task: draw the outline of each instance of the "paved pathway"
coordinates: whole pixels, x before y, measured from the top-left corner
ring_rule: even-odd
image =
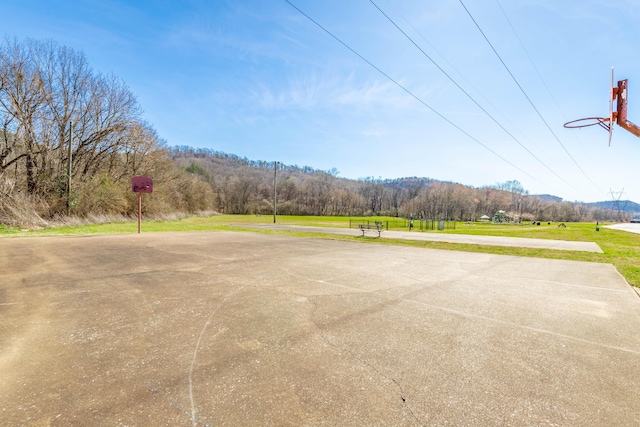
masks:
[[[621,223],[619,224],[615,224],[607,226],[604,227],[614,229],[640,234],[640,223]]]
[[[455,243],[498,246],[553,249],[556,250],[565,250],[582,251],[602,253],[602,249],[595,242],[588,242],[525,238],[506,237],[440,233],[418,232],[383,231],[380,238],[433,241]],[[275,224],[273,225],[252,225],[248,227],[273,229],[278,230],[289,230],[310,232],[331,234],[354,235],[361,235],[361,231],[358,229],[284,225]],[[373,231],[368,231],[367,236],[377,236],[377,232]]]

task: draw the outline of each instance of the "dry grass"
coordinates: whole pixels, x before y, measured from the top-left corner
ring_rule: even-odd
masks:
[[[68,227],[75,227],[102,224],[128,223],[137,221],[137,213],[126,215],[115,213],[88,213],[84,215],[55,215],[49,218],[50,205],[41,197],[26,194],[16,188],[14,181],[5,177],[0,180],[0,228],[11,229],[18,229],[26,231]],[[179,212],[145,214],[143,219],[153,221],[175,221],[190,217],[209,217],[217,214],[217,212],[208,210],[197,213]]]
[[[44,200],[36,196],[26,194],[16,189],[15,181],[6,177],[0,179],[0,223],[9,226],[30,229],[36,229],[48,226],[47,222],[40,214],[48,210],[48,206]]]
[[[73,216],[57,216],[46,222],[46,226],[40,228],[76,227],[81,226],[103,224],[113,224],[120,223],[137,222],[137,214],[132,215],[112,214],[89,214],[83,217]],[[170,221],[175,221],[191,217],[209,217],[218,213],[211,211],[204,211],[194,215],[193,213],[181,212],[176,212],[147,215],[144,218],[145,221],[157,221],[161,222]]]

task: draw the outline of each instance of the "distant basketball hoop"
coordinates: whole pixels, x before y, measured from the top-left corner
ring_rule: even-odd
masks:
[[[133,176],[132,179],[132,191],[139,193],[153,193],[153,184],[152,179],[144,176]]]
[[[564,128],[583,128],[597,125],[609,132],[609,146],[611,143],[613,128],[613,124],[616,123],[622,128],[639,137],[640,137],[640,127],[627,119],[628,83],[628,79],[617,81],[617,87],[613,87],[614,75],[614,71],[612,67],[610,82],[609,113],[609,117],[589,117],[570,121],[564,124]],[[613,104],[616,100],[616,111],[613,111]]]
[[[138,235],[141,231],[141,205],[142,193],[153,193],[153,182],[151,178],[143,176],[133,176],[132,179],[132,191],[138,193]]]

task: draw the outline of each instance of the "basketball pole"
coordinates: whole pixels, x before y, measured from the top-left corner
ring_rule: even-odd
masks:
[[[627,119],[627,108],[628,86],[628,80],[627,79],[618,81],[617,96],[617,124],[624,129],[638,137],[640,137],[640,127]]]
[[[142,192],[140,191],[138,191],[138,234],[140,234],[141,230],[141,198]]]
[[[153,193],[153,182],[151,178],[144,176],[135,176],[131,178],[132,191],[138,193],[138,234],[142,233],[141,232],[141,218],[142,212],[141,207],[142,193]]]

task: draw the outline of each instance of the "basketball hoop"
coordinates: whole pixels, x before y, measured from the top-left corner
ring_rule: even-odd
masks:
[[[141,228],[141,205],[142,193],[153,193],[153,182],[151,178],[143,176],[133,176],[132,179],[132,191],[138,193],[138,234],[140,234]]]
[[[588,117],[567,122],[564,125],[565,128],[581,128],[593,126],[598,125],[608,131],[611,131],[610,118],[592,117]]]
[[[611,89],[609,95],[609,118],[593,117],[585,118],[571,121],[564,124],[564,128],[580,128],[598,125],[609,132],[609,145],[610,147],[613,128],[614,123],[638,137],[640,137],[640,126],[635,124],[627,119],[628,89],[628,80],[626,79],[617,81],[617,86],[613,86],[614,76],[613,67],[611,71],[610,84]],[[616,103],[616,111],[613,111],[613,106],[614,100]]]
[[[609,118],[593,117],[579,119],[571,121],[564,124],[564,127],[571,129],[588,127],[597,125],[601,127],[606,130],[609,134],[609,138],[608,142],[610,147],[613,128],[613,123],[614,119],[612,115]]]
[[[603,128],[609,133],[608,143],[610,147],[613,129],[613,124],[617,122],[619,125],[618,116],[618,112],[613,112],[613,103],[617,97],[619,89],[617,87],[613,87],[614,75],[613,66],[611,70],[610,80],[609,103],[609,117],[604,118],[602,117],[589,117],[570,121],[564,124],[564,127],[572,129],[588,127],[597,125]]]

